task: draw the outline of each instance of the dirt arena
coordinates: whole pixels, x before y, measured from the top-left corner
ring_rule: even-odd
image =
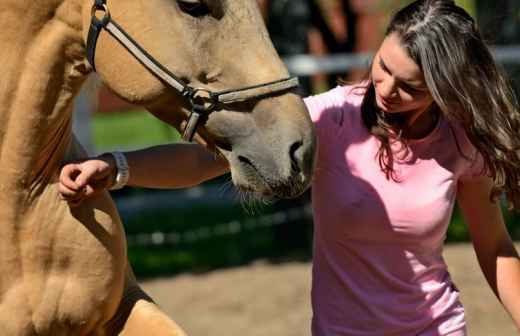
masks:
[[[190,336],[208,336],[213,335],[224,336],[308,336],[311,315],[309,295],[310,283],[310,263],[300,263],[270,264],[263,262],[257,262],[249,266],[235,269],[217,271],[202,275],[184,275],[166,279],[158,279],[144,282],[143,286],[151,294],[167,313],[183,326]],[[503,310],[487,285],[480,271],[471,244],[448,245],[445,251],[445,257],[449,265],[454,280],[462,293],[462,299],[467,311],[470,336],[512,336],[518,334],[510,318]]]

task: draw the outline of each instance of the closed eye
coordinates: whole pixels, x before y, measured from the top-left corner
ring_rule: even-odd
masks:
[[[417,88],[415,88],[407,84],[403,83],[402,86],[406,91],[416,93],[422,91]]]
[[[402,83],[402,88],[406,91],[413,94],[420,94],[425,93],[427,89],[422,88],[414,87],[405,83]]]
[[[379,64],[383,71],[386,72],[386,73],[391,75],[391,74],[390,70],[386,67],[386,65],[380,57],[379,60]]]
[[[201,17],[209,15],[211,13],[210,9],[206,4],[199,0],[177,0],[180,9],[187,14],[188,14],[194,17]]]

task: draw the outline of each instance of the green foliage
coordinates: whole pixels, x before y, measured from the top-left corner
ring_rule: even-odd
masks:
[[[130,246],[129,251],[129,258],[137,275],[141,277],[145,277],[184,272],[201,272],[219,268],[242,265],[260,258],[268,258],[274,260],[295,254],[302,258],[310,258],[310,245],[299,249],[289,248],[282,241],[279,233],[280,227],[272,226],[262,226],[251,230],[243,229],[233,234],[214,234],[207,238],[193,241],[185,241],[181,240],[175,244],[163,246]],[[258,209],[254,215],[245,211],[241,205],[232,203],[227,206],[213,206],[197,204],[192,207],[182,207],[160,211],[144,212],[136,216],[124,220],[127,235],[132,236],[137,234],[159,232],[169,233],[174,232],[182,234],[203,227],[210,228],[237,220],[243,222],[250,218],[264,215],[274,212],[274,208],[268,207]],[[304,231],[311,225],[305,221],[300,221],[296,227]]]
[[[103,114],[99,113],[94,115],[92,123],[94,144],[98,149],[108,149],[121,147],[126,148],[133,148],[147,146],[157,144],[162,144],[176,141],[180,138],[178,132],[173,128],[159,120],[149,113],[142,110],[129,111]]]
[[[184,245],[153,247],[134,247],[129,250],[129,259],[137,275],[141,277],[146,277],[185,272],[202,272],[220,268],[243,265],[256,259],[276,257],[277,251],[274,247],[273,236],[269,229],[261,229],[256,232],[247,234],[243,233],[231,236],[215,238],[205,241],[196,242],[190,245]]]
[[[463,219],[460,209],[456,208],[453,215],[452,220],[448,229],[447,238],[447,242],[466,242],[470,240],[468,229]],[[513,239],[517,240],[520,239],[520,214],[516,212],[510,211],[503,207],[504,220],[505,220],[508,230]]]
[[[312,253],[312,223],[306,219],[278,226],[260,227],[250,231],[244,230],[236,233],[212,237],[193,242],[181,242],[170,246],[144,247],[134,246],[129,249],[129,258],[138,276],[146,277],[185,272],[202,272],[220,268],[244,265],[256,259],[268,259],[272,261],[287,259],[310,260]],[[230,204],[226,206],[197,205],[190,207],[144,213],[125,221],[127,233],[131,235],[142,233],[165,232],[182,232],[224,223],[235,220],[244,221],[252,217],[264,215],[276,211],[273,207],[265,206],[254,214],[246,212],[239,204]],[[456,208],[447,233],[447,242],[469,242],[469,234],[459,209]],[[503,210],[509,231],[513,238],[520,239],[520,215]]]
[[[176,207],[173,203],[171,208],[163,210],[150,212],[146,211],[139,212],[139,215],[129,218],[125,221],[126,233],[131,234],[162,232],[183,231],[192,230],[199,227],[214,225],[218,223],[224,223],[236,220],[241,220],[246,219],[247,215],[239,204],[230,204],[226,206],[213,206],[195,203],[189,206]]]

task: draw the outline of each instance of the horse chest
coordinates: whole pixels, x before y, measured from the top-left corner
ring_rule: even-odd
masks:
[[[46,278],[43,283],[33,277],[22,280],[3,294],[3,299],[0,305],[0,335],[27,336],[43,335],[47,336],[76,335],[96,335],[100,333],[95,331],[104,318],[103,313],[106,309],[97,299],[80,281],[73,281],[61,276],[51,276]],[[38,294],[33,291],[37,288],[42,288]]]
[[[111,203],[102,197],[91,201],[78,209],[70,210],[62,201],[46,199],[41,205],[37,202],[13,231],[17,237],[17,244],[11,244],[10,257],[0,258],[1,268],[13,270],[0,275],[0,280],[2,291],[0,305],[0,335],[101,335],[102,325],[114,315],[122,296],[126,263],[126,251],[123,229]],[[42,194],[44,199],[54,191]]]

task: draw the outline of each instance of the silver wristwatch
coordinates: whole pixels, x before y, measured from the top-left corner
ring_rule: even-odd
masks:
[[[114,157],[116,164],[117,172],[114,184],[110,188],[110,190],[115,190],[122,189],[128,182],[130,175],[129,167],[125,155],[121,152],[109,152]]]

